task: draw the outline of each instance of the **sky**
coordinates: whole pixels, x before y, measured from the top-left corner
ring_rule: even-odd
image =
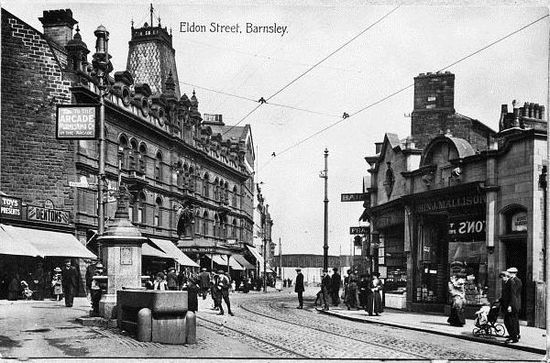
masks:
[[[152,1],[156,26],[160,16],[162,25],[172,29],[181,92],[190,95],[195,88],[200,113],[221,113],[227,125],[251,125],[257,160],[255,180],[260,183],[274,223],[272,238],[276,243],[281,239],[283,253],[323,253],[324,180],[318,176],[324,168],[324,150],[328,148],[329,255],[350,254],[349,227],[364,225],[358,221],[363,210],[361,202],[340,203],[341,193],[361,193],[368,166],[363,157],[375,155],[374,143],[383,141],[385,133],[395,133],[402,139],[410,134],[410,115],[413,105],[412,86],[381,102],[376,102],[414,83],[412,79],[420,73],[447,70],[455,74],[455,108],[459,113],[477,119],[497,131],[501,103],[511,105],[512,100],[548,105],[548,17],[487,48],[492,43],[548,14],[542,2],[523,2],[518,5],[496,6],[497,2],[466,2],[461,5],[431,6],[409,1],[402,5],[367,5],[363,2],[309,1],[218,2],[197,1]],[[101,24],[110,32],[109,48],[115,71],[125,70],[132,19],[137,28],[150,21],[149,1],[113,1],[85,2],[25,1],[4,1],[3,7],[42,32],[42,26],[38,19],[44,10],[70,8],[92,55],[95,44],[94,30]],[[257,26],[279,25],[280,33],[254,33],[245,31],[247,22]],[[229,26],[239,24],[240,33],[211,32],[211,23]],[[206,26],[206,32],[191,32],[183,23]],[[262,97],[269,101],[252,112],[259,104],[255,101]],[[353,116],[343,120],[341,115],[345,112]]]

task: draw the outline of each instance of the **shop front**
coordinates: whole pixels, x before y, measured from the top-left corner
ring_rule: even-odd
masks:
[[[488,257],[486,243],[486,207],[485,194],[473,184],[470,188],[451,188],[409,196],[407,200],[413,213],[408,222],[414,224],[404,227],[412,230],[412,246],[410,256],[409,284],[408,299],[412,310],[444,312],[449,303],[448,282],[452,275],[459,275],[466,280],[465,290],[467,311],[487,302],[488,282],[487,275]]]

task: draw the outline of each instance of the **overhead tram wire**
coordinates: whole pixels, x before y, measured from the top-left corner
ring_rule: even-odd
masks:
[[[294,144],[276,153],[277,156],[283,154],[309,140],[325,131],[358,114],[393,97],[414,86],[414,82],[368,105],[349,115],[349,117],[343,118],[333,123],[314,133]],[[438,70],[440,72],[450,68],[479,53],[528,28],[546,18],[550,16],[549,14],[547,14],[515,30],[479,49],[461,58]],[[273,159],[273,157],[261,167],[260,170],[264,169]]]
[[[258,105],[260,106],[270,100],[277,95],[286,89],[300,79],[305,75],[317,67],[322,63],[342,49],[349,44],[369,30],[398,9],[402,5],[399,5],[393,9],[380,18],[376,21],[368,26],[355,36],[346,42],[328,55],[301,74],[288,83],[261,103]],[[260,107],[256,107],[238,122],[230,127],[222,136],[224,135],[238,125]]]
[[[227,96],[245,100],[256,103],[259,101],[255,100],[249,97],[238,95],[231,93],[223,91],[213,89],[186,82],[179,81],[179,83],[199,89],[205,90],[211,92],[221,94]],[[289,105],[274,103],[269,103],[266,105],[271,106],[280,107],[319,115],[331,117],[339,117],[335,114],[326,113],[293,106]]]

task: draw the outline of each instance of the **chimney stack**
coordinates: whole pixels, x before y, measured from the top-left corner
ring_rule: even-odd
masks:
[[[73,27],[77,22],[72,16],[72,11],[69,9],[57,10],[43,11],[43,17],[39,18],[43,25],[45,37],[61,46],[66,46],[69,41],[73,39]]]

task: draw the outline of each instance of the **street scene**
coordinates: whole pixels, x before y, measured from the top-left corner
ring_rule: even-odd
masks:
[[[538,1],[468,4],[324,2],[215,3],[199,0],[186,3],[139,1],[125,3],[81,1],[63,2],[21,0],[2,3],[0,153],[0,358],[36,361],[199,360],[281,361],[285,360],[550,362],[550,255],[550,199],[548,192],[549,9]]]

